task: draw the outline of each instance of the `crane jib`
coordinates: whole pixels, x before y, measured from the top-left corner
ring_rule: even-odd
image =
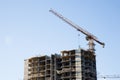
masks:
[[[87,37],[89,41],[89,39],[92,39],[98,43],[104,46],[103,47],[104,47],[105,44],[102,42],[99,41],[96,36],[95,36],[87,31],[85,30],[79,26],[75,24],[72,21],[64,17],[64,16],[61,15],[62,15],[51,9],[51,10],[48,11],[52,12],[55,15],[73,27],[78,30],[77,31],[80,31],[81,33],[85,34]],[[92,46],[94,46],[93,44]],[[93,43],[94,44],[94,43]]]

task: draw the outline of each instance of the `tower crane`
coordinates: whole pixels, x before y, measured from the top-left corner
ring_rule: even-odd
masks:
[[[51,9],[49,11],[54,14],[54,15],[58,17],[67,23],[78,31],[79,31],[84,34],[86,35],[86,40],[90,42],[88,43],[89,47],[89,51],[94,52],[95,51],[94,47],[95,47],[94,41],[95,41],[101,45],[102,45],[104,49],[105,44],[97,39],[98,38],[89,32],[85,30],[76,24],[75,24],[70,20],[66,18],[60,14],[55,11]]]
[[[120,75],[99,75],[98,78],[109,79],[107,78],[112,79],[116,79],[120,78]]]

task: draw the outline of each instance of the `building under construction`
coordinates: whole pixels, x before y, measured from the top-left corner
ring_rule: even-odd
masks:
[[[94,53],[95,52],[88,51],[90,50],[77,49],[75,50],[61,51],[61,54],[53,54],[50,56],[44,55],[46,56],[33,57],[25,60],[24,71],[24,80],[97,80],[96,69],[96,57]]]

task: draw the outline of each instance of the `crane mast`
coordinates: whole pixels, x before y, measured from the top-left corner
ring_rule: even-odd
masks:
[[[75,24],[70,20],[66,18],[60,14],[55,11],[51,9],[49,11],[51,12],[58,17],[67,23],[78,31],[79,31],[84,34],[86,35],[86,40],[88,40],[89,41],[88,46],[89,44],[89,49],[92,53],[93,52],[95,51],[94,47],[95,47],[94,41],[95,41],[104,47],[105,44],[97,39],[98,38],[89,32],[85,30],[76,24]]]

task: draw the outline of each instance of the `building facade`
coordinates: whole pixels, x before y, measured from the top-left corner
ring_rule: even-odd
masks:
[[[94,53],[87,50],[79,49],[77,50],[75,50],[61,51],[61,54],[53,54],[50,56],[44,55],[46,56],[34,57],[30,58],[25,60],[24,63],[24,80],[97,80],[96,69],[96,61],[95,57],[96,57]]]

